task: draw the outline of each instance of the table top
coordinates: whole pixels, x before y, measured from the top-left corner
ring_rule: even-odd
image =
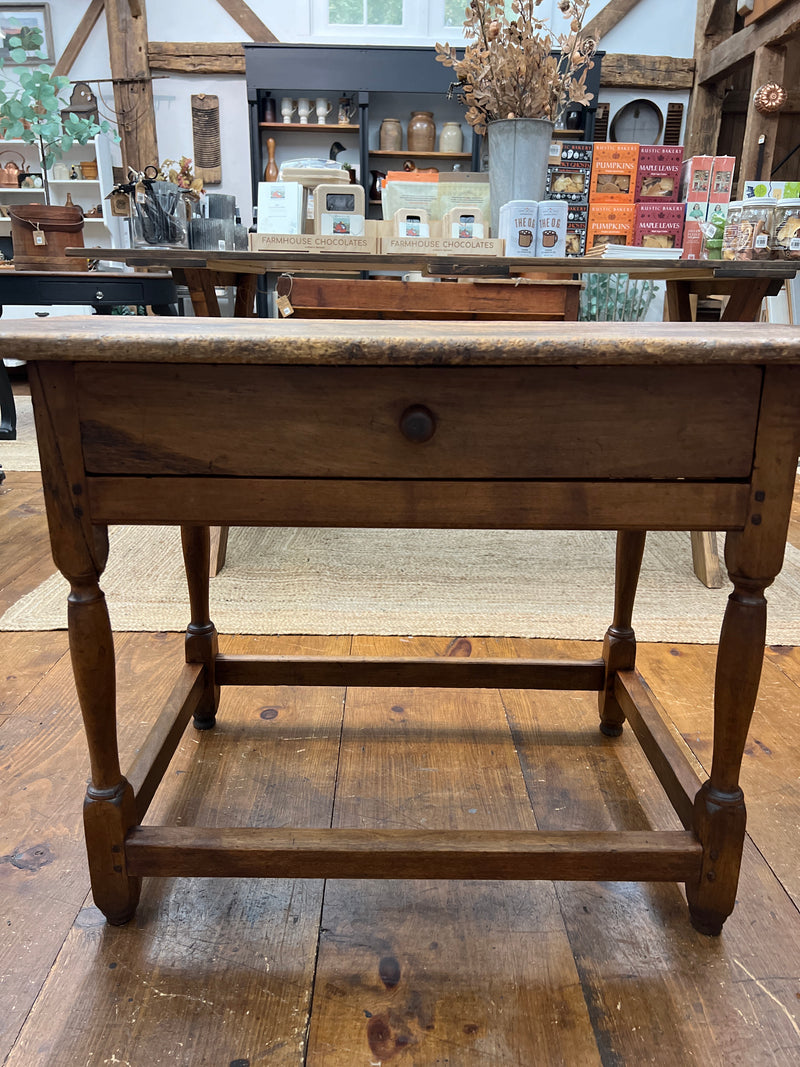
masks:
[[[0,343],[27,360],[83,362],[372,366],[635,365],[682,364],[759,364],[776,363],[800,365],[800,331],[796,327],[755,323],[720,323],[711,331],[690,323],[611,323],[511,322],[341,320],[325,319],[303,320],[155,317],[79,318],[66,317],[46,320],[0,320]]]
[[[66,248],[66,255],[86,257],[87,253],[104,260],[125,262],[135,266],[162,266],[166,268],[203,269],[259,274],[286,271],[340,272],[359,271],[419,271],[430,276],[471,276],[505,277],[522,273],[626,273],[632,276],[679,280],[739,278],[791,278],[800,270],[800,261],[774,260],[764,261],[678,260],[608,260],[592,257],[547,258],[512,258],[464,255],[443,257],[416,253],[377,255],[342,253],[218,251],[165,248],[135,249],[87,248]]]

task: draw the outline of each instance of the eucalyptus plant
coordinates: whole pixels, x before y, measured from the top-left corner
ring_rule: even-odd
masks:
[[[61,115],[69,103],[60,97],[70,83],[68,78],[54,74],[54,68],[46,64],[24,67],[6,66],[0,58],[0,132],[4,139],[17,139],[37,147],[40,159],[46,203],[51,204],[48,176],[49,168],[76,144],[84,145],[99,133],[111,133],[115,140],[120,140],[108,122],[81,117],[71,112]],[[40,28],[20,25],[19,32],[5,39],[13,64],[23,64],[31,56],[42,58],[43,35]]]

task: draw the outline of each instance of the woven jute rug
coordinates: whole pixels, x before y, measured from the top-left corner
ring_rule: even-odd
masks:
[[[40,465],[35,433],[32,405],[30,396],[15,396],[15,403],[17,418],[17,437],[16,441],[0,440],[0,463],[6,471],[39,471]]]
[[[220,632],[250,634],[332,634],[509,636],[600,640],[609,624],[613,608],[614,534],[590,532],[291,529],[232,529],[226,566],[211,582],[212,616]],[[178,530],[170,528],[118,527],[110,529],[111,553],[102,583],[116,631],[182,631],[189,617]],[[700,584],[692,570],[690,540],[687,533],[649,534],[633,619],[637,637],[642,641],[716,643],[730,586],[712,591]],[[788,545],[784,570],[768,592],[769,644],[800,644],[800,552]],[[58,574],[16,603],[0,619],[0,630],[47,630],[65,628],[67,584]]]

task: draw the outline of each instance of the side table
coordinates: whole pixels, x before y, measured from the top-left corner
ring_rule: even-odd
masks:
[[[692,922],[702,933],[718,934],[734,905],[745,830],[745,806],[738,776],[763,661],[766,590],[782,566],[800,442],[800,335],[781,326],[587,323],[578,333],[570,323],[307,322],[121,319],[0,323],[0,338],[28,355],[53,556],[71,586],[68,602],[70,648],[92,766],[84,813],[94,901],[112,923],[124,923],[135,913],[142,876],[441,878],[684,881]],[[562,833],[146,826],[141,822],[190,718],[200,731],[214,726],[221,686],[278,684],[551,689],[597,691],[601,731],[616,737],[629,722],[678,816],[684,830]],[[247,656],[221,655],[209,609],[209,524],[618,530],[614,610],[600,657],[583,661]],[[709,779],[701,784],[635,667],[634,600],[647,529],[726,530],[726,563],[734,585],[722,622],[717,665],[713,759]],[[123,777],[116,744],[114,643],[100,581],[108,553],[107,526],[113,522],[180,525],[190,600],[185,661],[166,706]]]

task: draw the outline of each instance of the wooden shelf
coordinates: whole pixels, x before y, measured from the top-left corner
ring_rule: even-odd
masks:
[[[68,186],[89,185],[99,187],[100,183],[98,179],[50,179],[49,182],[50,186]]]
[[[455,159],[471,159],[473,153],[469,152],[452,153],[450,152],[413,152],[409,150],[390,151],[380,150],[370,150],[369,155],[372,156],[384,157],[424,159],[442,158]]]
[[[259,128],[276,130],[323,131],[338,131],[342,132],[353,131],[359,131],[360,125],[331,123],[326,124],[312,123],[303,124],[299,123],[259,122]]]

